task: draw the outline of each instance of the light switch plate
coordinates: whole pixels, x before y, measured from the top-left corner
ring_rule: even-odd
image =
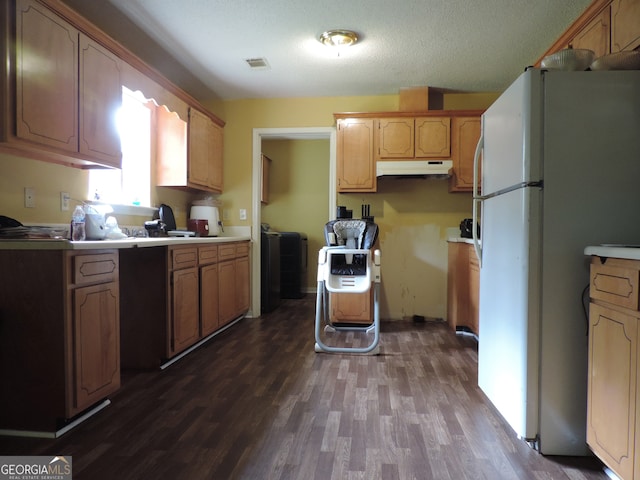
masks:
[[[61,211],[68,211],[69,209],[69,205],[70,197],[69,193],[65,192],[60,192],[60,207]]]
[[[25,208],[35,208],[35,189],[30,187],[25,187],[24,190],[24,202]]]

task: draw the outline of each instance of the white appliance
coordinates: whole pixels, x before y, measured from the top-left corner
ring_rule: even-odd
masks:
[[[583,292],[589,283],[589,259],[582,254],[586,246],[604,243],[640,244],[640,71],[590,72],[567,72],[530,69],[521,75],[482,116],[482,136],[477,153],[481,152],[482,196],[478,195],[477,180],[474,189],[474,220],[480,220],[482,241],[474,240],[481,264],[478,372],[478,385],[518,435],[546,455],[586,455],[587,347],[588,324],[583,307]]]
[[[205,205],[192,205],[190,212],[190,219],[203,219],[208,221],[209,228],[209,232],[208,236],[220,236],[221,224],[219,217],[219,211],[218,207]]]

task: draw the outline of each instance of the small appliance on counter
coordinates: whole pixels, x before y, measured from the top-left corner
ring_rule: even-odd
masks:
[[[155,219],[150,221],[145,221],[144,225],[150,237],[167,236],[179,236],[184,237],[195,236],[195,232],[186,230],[177,230],[175,218],[171,207],[165,204],[161,204],[158,211],[159,219]]]
[[[208,224],[208,233],[200,233],[201,236],[219,236],[222,230],[222,223],[219,216],[219,209],[217,205],[217,201],[210,199],[206,199],[202,200],[198,200],[194,201],[190,211],[189,218],[193,220],[206,220]]]
[[[460,235],[462,238],[466,238],[470,239],[473,238],[473,223],[474,223],[472,218],[467,218],[462,220],[460,224]],[[478,224],[476,225],[477,231],[477,237],[480,238],[480,225]]]
[[[195,218],[191,218],[187,220],[187,229],[190,231],[195,232],[196,236],[209,236],[209,225],[208,220]]]

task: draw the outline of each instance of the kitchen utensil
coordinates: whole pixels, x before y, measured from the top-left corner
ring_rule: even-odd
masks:
[[[590,66],[593,61],[595,54],[592,50],[586,49],[565,49],[545,57],[541,62],[542,68],[567,71],[584,71]]]

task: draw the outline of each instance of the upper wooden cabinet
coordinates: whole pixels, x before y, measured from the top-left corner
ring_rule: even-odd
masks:
[[[121,149],[116,117],[122,102],[122,86],[141,91],[146,98],[153,99],[157,105],[168,105],[168,109],[187,122],[189,108],[197,109],[206,117],[205,134],[197,137],[194,142],[201,145],[193,148],[209,157],[206,174],[197,173],[195,183],[182,182],[178,185],[215,192],[222,192],[222,143],[224,122],[206,110],[196,99],[182,90],[60,0],[7,0],[0,3],[0,48],[2,59],[0,66],[0,149],[26,157],[85,168],[100,167],[121,167]],[[158,140],[158,153],[162,157],[162,148],[176,142],[175,137],[169,141]],[[180,123],[169,121],[172,134],[180,130]],[[185,133],[184,142],[186,152],[187,138]]]
[[[632,50],[640,48],[640,0],[613,0],[611,4],[611,51],[614,52],[625,50]]]
[[[76,152],[78,148],[78,70],[79,32],[72,26],[35,1],[27,0],[18,0],[16,8],[16,68],[15,72],[16,84],[16,113],[15,124],[17,137],[70,152]],[[37,70],[31,65],[41,65]]]
[[[351,114],[341,113],[334,114],[337,124],[337,187],[339,192],[375,192],[377,188],[376,161],[439,159],[451,159],[453,163],[453,173],[450,183],[450,192],[464,192],[472,190],[473,178],[473,158],[480,133],[480,119],[482,111],[431,111],[427,113],[395,112],[380,112]]]
[[[473,187],[473,164],[476,147],[480,137],[481,131],[481,116],[477,116],[454,117],[452,121],[452,137],[451,156],[453,164],[453,174],[450,183],[450,192],[457,192],[472,191]]]
[[[160,107],[157,111],[158,145],[157,160],[157,185],[221,193],[223,188],[223,129],[211,120],[210,116],[190,107],[188,121],[182,120],[176,112],[169,112],[166,108]]]
[[[339,192],[375,192],[377,187],[375,170],[374,147],[374,120],[370,118],[343,118],[337,120],[337,150],[336,154],[337,172],[337,188]]]
[[[106,49],[83,34],[80,34],[79,117],[79,153],[107,165],[120,168],[122,156],[120,137],[118,130],[116,117],[122,103],[121,61]]]
[[[594,18],[583,28],[576,35],[570,42],[568,46],[575,49],[589,49],[594,51],[596,59],[611,52],[610,37],[610,31],[611,27],[610,16],[610,9],[607,8]]]
[[[223,183],[222,178],[222,156],[223,140],[222,129],[217,125],[205,114],[191,107],[189,112],[188,143],[188,174],[187,183],[192,187],[215,192],[222,192]]]
[[[120,59],[90,39],[69,23],[41,4],[33,0],[17,0],[15,16],[16,39],[15,44],[15,70],[9,73],[15,76],[15,118],[8,112],[4,139],[9,140],[23,140],[46,147],[58,153],[67,154],[71,159],[71,163],[92,164],[119,168],[121,164],[120,138],[117,132],[116,117],[121,101]]]
[[[418,118],[385,118],[376,120],[378,138],[377,159],[402,159],[425,158],[450,158],[450,125],[451,119],[447,117],[420,117]]]
[[[539,66],[542,59],[546,56],[569,47],[576,48],[584,48],[594,50],[596,58],[606,54],[627,50],[632,50],[640,48],[640,0],[594,0],[585,11],[554,43],[539,59],[535,64]]]
[[[263,154],[261,156],[261,204],[269,204],[269,186],[270,180],[271,160],[270,158]]]

